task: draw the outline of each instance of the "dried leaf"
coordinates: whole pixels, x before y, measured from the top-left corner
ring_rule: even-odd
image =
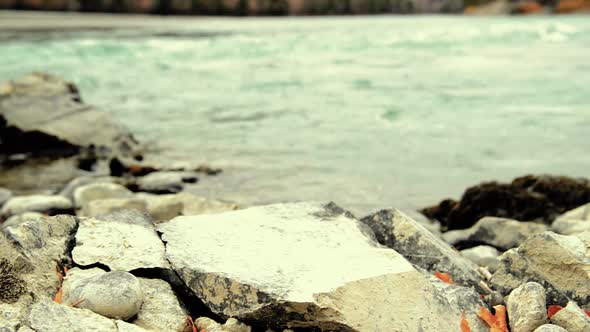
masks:
[[[60,287],[55,295],[53,299],[53,301],[59,304],[61,304],[62,303],[63,289],[64,288]]]
[[[479,311],[478,314],[479,317],[490,327],[496,326],[495,325],[497,321],[495,316],[491,314],[491,312],[486,308],[482,306]]]
[[[548,308],[548,317],[549,319],[558,312],[562,309],[563,309],[563,307],[558,305],[550,305]]]
[[[508,332],[508,328],[506,311],[506,307],[503,305],[498,305],[494,306],[495,311],[496,325],[492,327],[491,328],[490,332]]]
[[[436,277],[447,284],[456,285],[453,281],[450,274],[442,272],[439,272],[434,274],[435,278]]]
[[[469,325],[468,321],[466,319],[464,311],[462,314],[461,325],[460,323],[461,332],[472,332]]]

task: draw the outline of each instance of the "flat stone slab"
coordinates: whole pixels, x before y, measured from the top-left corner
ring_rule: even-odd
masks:
[[[103,220],[92,218],[81,218],[76,236],[76,246],[72,252],[72,258],[79,265],[86,266],[98,263],[106,265],[112,270],[130,271],[141,268],[168,268],[169,264],[165,258],[164,245],[156,233],[151,223],[130,212],[129,220],[126,220],[124,214],[112,217],[108,217]]]
[[[55,195],[31,195],[29,196],[17,196],[10,199],[2,206],[1,214],[5,216],[10,216],[27,212],[37,212],[60,211],[72,209],[73,206],[71,201],[63,196]]]
[[[269,328],[317,328],[327,330],[352,331],[444,330],[454,325],[459,329],[461,313],[453,309],[427,278],[395,251],[378,244],[369,228],[333,204],[292,203],[264,206],[212,215],[182,216],[160,225],[159,229],[166,244],[166,253],[173,267],[193,292],[214,312],[225,318],[233,317],[245,322],[267,323]]]

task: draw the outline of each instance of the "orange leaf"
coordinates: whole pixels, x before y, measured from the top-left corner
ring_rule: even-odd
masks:
[[[434,274],[435,278],[436,277],[447,284],[456,285],[453,281],[450,274],[442,272],[439,272]]]
[[[460,323],[461,332],[472,332],[469,325],[468,321],[466,319],[464,311],[462,314],[461,325]]]
[[[496,322],[495,326],[492,326],[490,332],[508,332],[508,327],[506,315],[506,307],[503,305],[496,305],[495,307],[494,305]]]
[[[492,315],[490,311],[486,308],[482,306],[479,311],[478,314],[479,317],[490,327],[491,327],[495,326],[497,321],[496,317]]]
[[[558,312],[562,309],[563,309],[563,307],[558,305],[550,305],[548,308],[548,317],[549,319]]]
[[[60,304],[62,303],[63,289],[64,288],[60,287],[55,295],[53,299],[53,301]]]

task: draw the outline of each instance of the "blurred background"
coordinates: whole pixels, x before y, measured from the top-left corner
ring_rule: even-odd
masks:
[[[243,205],[301,200],[334,201],[360,215],[389,205],[410,211],[435,203],[445,197],[459,197],[466,187],[487,180],[508,180],[527,173],[546,173],[580,176],[590,176],[590,37],[589,0],[533,1],[435,0],[0,0],[0,43],[0,77],[3,82],[35,71],[48,72],[76,83],[85,102],[113,115],[163,160],[193,160],[223,168],[221,175],[204,178],[189,191],[213,198],[237,201]],[[121,15],[125,13],[167,15]]]

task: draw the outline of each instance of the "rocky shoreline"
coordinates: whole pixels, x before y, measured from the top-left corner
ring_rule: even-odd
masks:
[[[324,204],[301,202],[241,208],[236,204],[198,197],[183,190],[186,184],[219,171],[208,167],[183,167],[149,164],[144,150],[132,135],[106,118],[100,118],[91,107],[83,104],[75,86],[47,74],[34,74],[0,86],[0,105],[3,170],[0,180],[32,165],[58,162],[68,167],[60,181],[12,188],[2,181],[0,200],[0,331],[224,331],[228,332],[281,331],[590,331],[590,188],[588,180],[548,176],[525,176],[509,184],[489,183],[469,188],[460,201],[448,200],[423,211],[434,220],[416,221],[394,207],[359,218],[333,203]],[[83,121],[99,118],[113,130],[101,132],[98,123],[84,135],[72,135],[59,121]],[[51,150],[41,149],[49,141]]]

